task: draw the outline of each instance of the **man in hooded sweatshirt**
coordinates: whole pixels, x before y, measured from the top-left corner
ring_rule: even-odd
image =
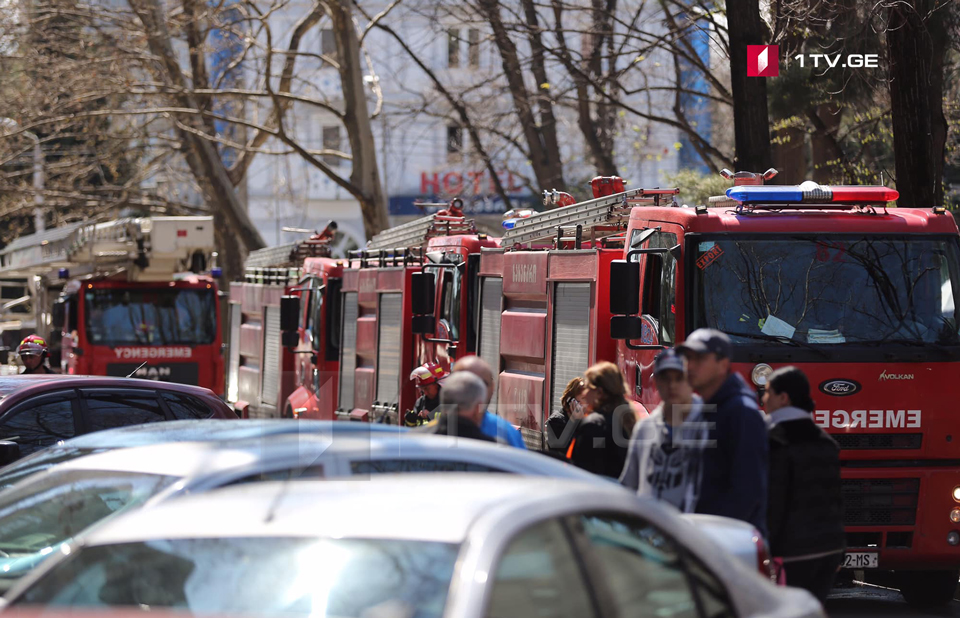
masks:
[[[757,403],[756,395],[741,376],[731,370],[732,343],[727,335],[714,329],[697,329],[676,349],[686,357],[690,383],[704,401],[704,418],[709,428],[710,446],[704,450],[702,489],[697,504],[696,512],[730,517],[752,523],[766,538],[767,534],[768,468],[768,444],[766,423]]]
[[[672,349],[666,349],[654,359],[654,381],[662,402],[650,415],[639,422],[634,429],[620,483],[642,495],[651,496],[669,503],[686,513],[694,513],[701,489],[703,454],[708,438],[705,424],[702,420],[702,400],[694,393],[688,379],[684,358]]]

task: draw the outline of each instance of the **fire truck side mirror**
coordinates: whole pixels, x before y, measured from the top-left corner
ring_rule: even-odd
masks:
[[[434,335],[436,328],[436,321],[434,315],[420,315],[412,317],[411,324],[413,334],[426,335]]]
[[[57,301],[53,306],[51,316],[51,324],[54,329],[60,330],[65,326],[66,308],[66,303],[62,301]]]
[[[415,315],[432,316],[434,314],[435,292],[436,281],[434,273],[425,273],[421,272],[411,274],[411,297],[412,313]]]
[[[300,320],[300,300],[299,296],[288,295],[281,297],[280,312],[280,327],[282,332],[297,332]]]
[[[640,271],[640,263],[624,260],[615,260],[610,263],[610,312],[615,315],[622,316],[633,315],[639,313],[640,291],[639,285]]]
[[[610,330],[611,338],[617,340],[625,340],[629,341],[641,338],[642,322],[642,318],[638,316],[615,315],[611,317]]]

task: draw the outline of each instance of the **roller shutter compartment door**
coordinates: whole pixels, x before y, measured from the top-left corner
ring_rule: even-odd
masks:
[[[502,301],[502,278],[496,278],[488,277],[483,279],[481,287],[480,330],[479,356],[489,364],[494,374],[494,392],[491,397],[491,405],[495,406],[500,368],[500,344]]]
[[[341,343],[339,398],[339,409],[345,412],[350,412],[354,406],[354,390],[356,366],[356,346],[358,311],[357,292],[345,292],[342,296],[343,301],[342,322],[338,326],[342,333]]]
[[[376,400],[382,405],[388,405],[397,403],[399,390],[400,370],[400,337],[402,314],[402,294],[398,293],[380,294],[378,319],[377,388]]]
[[[276,306],[264,306],[263,311],[263,343],[261,373],[261,403],[273,407],[277,406],[279,393],[281,364],[280,355],[281,340],[280,317],[280,308]]]
[[[551,407],[549,411],[545,411],[547,416],[561,407],[561,396],[568,382],[575,377],[582,374],[588,367],[589,353],[591,283],[557,283],[555,289],[552,358],[552,386]]]

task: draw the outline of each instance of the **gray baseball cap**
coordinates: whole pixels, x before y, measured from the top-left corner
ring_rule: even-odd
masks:
[[[686,353],[688,352],[698,354],[713,353],[719,358],[730,358],[732,351],[732,343],[728,336],[724,333],[715,329],[701,328],[691,333],[683,343],[677,346],[677,351],[681,353]]]
[[[676,370],[685,373],[684,359],[675,349],[667,348],[660,353],[654,360],[654,375],[658,375],[664,371],[671,370]]]

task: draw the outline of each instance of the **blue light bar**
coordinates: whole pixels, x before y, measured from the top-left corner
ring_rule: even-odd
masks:
[[[869,204],[883,203],[897,200],[899,195],[898,191],[882,186],[838,186],[820,185],[814,182],[809,181],[800,185],[790,186],[770,186],[744,185],[732,187],[726,191],[727,197],[741,203],[794,204]]]

